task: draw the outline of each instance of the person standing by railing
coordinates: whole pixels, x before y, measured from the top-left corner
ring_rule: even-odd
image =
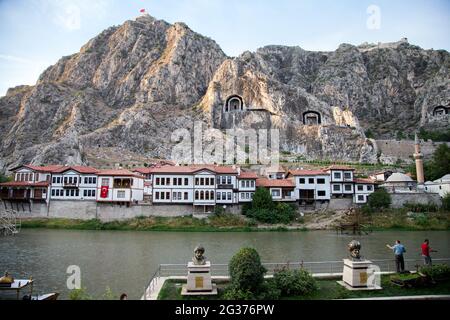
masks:
[[[436,250],[432,250],[429,245],[429,240],[427,239],[425,239],[423,244],[421,246],[422,256],[424,260],[424,264],[428,266],[432,266],[432,260],[430,254],[432,252],[437,252]]]
[[[406,251],[405,247],[401,244],[400,240],[397,240],[395,245],[394,246],[386,245],[389,249],[393,250],[395,256],[395,260],[397,273],[401,273],[405,271],[404,257],[403,254],[407,252]]]

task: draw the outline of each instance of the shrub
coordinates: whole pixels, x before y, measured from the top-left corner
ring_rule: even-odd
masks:
[[[251,210],[252,208],[252,204],[250,203],[244,203],[242,206],[242,215],[247,216]]]
[[[430,223],[428,218],[425,214],[421,213],[422,214],[418,214],[413,217],[414,222],[418,225],[424,227],[429,225]]]
[[[425,266],[420,268],[420,272],[423,274],[428,276],[435,280],[437,279],[446,278],[450,277],[450,268],[448,265],[442,264],[438,264],[440,265],[429,266]]]
[[[372,209],[380,209],[389,208],[389,207],[391,203],[391,197],[389,193],[384,188],[380,188],[369,196],[368,199],[368,206]]]
[[[281,296],[281,291],[277,286],[276,282],[272,279],[267,279],[263,284],[261,291],[257,298],[260,300],[278,300]]]
[[[276,205],[275,212],[275,217],[276,223],[282,223],[286,224],[290,223],[294,219],[296,215],[295,208],[291,205],[284,203],[279,203]]]
[[[70,300],[92,300],[92,296],[88,295],[86,288],[82,288],[80,289],[75,289],[70,292],[69,297]]]
[[[446,211],[450,211],[450,193],[449,193],[445,194],[445,195],[442,200],[442,205],[441,209]]]
[[[251,292],[247,290],[242,290],[233,285],[230,285],[225,291],[222,297],[225,300],[256,300],[255,295]]]
[[[214,214],[218,216],[221,215],[225,214],[225,209],[221,206],[215,206],[214,210]]]
[[[288,296],[295,295],[305,295],[313,292],[318,289],[317,283],[316,281],[309,272],[303,269],[297,270],[292,270],[285,268],[274,274],[274,279],[278,289],[280,290],[282,295]]]
[[[262,266],[258,252],[252,248],[243,248],[233,256],[229,264],[229,269],[231,280],[231,285],[234,289],[235,292],[246,292],[257,293],[259,292],[264,281],[264,275],[267,270]]]
[[[407,203],[403,206],[406,208],[410,211],[418,213],[425,212],[437,212],[439,208],[438,207],[437,205],[433,204],[429,204],[411,203]]]

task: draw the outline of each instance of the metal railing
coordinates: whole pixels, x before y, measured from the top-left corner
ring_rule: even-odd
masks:
[[[304,269],[315,275],[337,275],[342,274],[344,265],[343,260],[338,261],[304,262],[305,261],[295,262],[273,263],[261,263],[267,270],[266,275],[271,276],[276,272],[284,268],[288,268],[293,270],[300,269]],[[150,279],[146,288],[145,287],[144,299],[152,294],[158,284],[159,278],[164,277],[186,277],[188,272],[187,264],[161,264]],[[381,272],[396,272],[396,265],[394,259],[373,259],[375,260],[370,260],[373,264],[379,267]],[[229,277],[228,264],[211,264],[211,273],[213,277]],[[416,271],[419,267],[423,265],[423,259],[420,258],[416,259],[405,259],[405,269],[407,270]],[[437,258],[432,260],[434,264],[446,264],[450,266],[450,258]]]

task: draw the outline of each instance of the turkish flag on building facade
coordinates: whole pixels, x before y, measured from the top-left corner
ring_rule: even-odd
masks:
[[[101,198],[107,198],[108,196],[109,191],[109,187],[107,186],[102,186],[101,189]]]

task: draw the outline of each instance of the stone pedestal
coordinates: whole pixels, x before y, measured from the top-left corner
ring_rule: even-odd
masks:
[[[378,290],[382,288],[372,283],[368,283],[368,278],[373,275],[374,270],[368,267],[372,265],[372,262],[368,260],[354,261],[348,259],[344,259],[343,281],[337,282],[350,290]]]
[[[188,264],[188,272],[187,285],[183,286],[181,294],[184,295],[217,295],[217,287],[212,283],[211,274],[211,264],[209,261],[204,265],[196,265],[190,261]]]

